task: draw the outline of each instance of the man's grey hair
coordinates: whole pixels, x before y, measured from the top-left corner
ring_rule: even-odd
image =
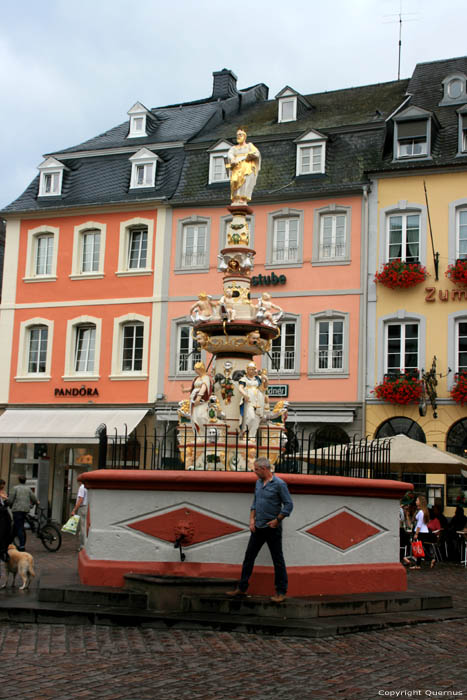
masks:
[[[257,466],[261,468],[265,468],[269,470],[271,470],[271,463],[269,459],[265,457],[260,457],[255,460],[255,466]]]

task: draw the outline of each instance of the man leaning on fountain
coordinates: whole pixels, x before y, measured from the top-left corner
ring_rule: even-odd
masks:
[[[288,586],[288,578],[282,550],[282,520],[292,512],[293,504],[287,485],[283,480],[272,474],[270,460],[262,457],[255,460],[254,470],[258,479],[256,483],[254,497],[250,512],[250,536],[242,567],[241,577],[237,589],[227,592],[230,597],[245,596],[256,558],[263,545],[267,543],[274,565],[276,595],[272,596],[271,600],[276,603],[281,603],[285,600]]]

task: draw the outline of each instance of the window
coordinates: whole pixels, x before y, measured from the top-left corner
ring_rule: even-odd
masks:
[[[74,363],[74,371],[77,373],[93,373],[95,365],[96,328],[92,325],[81,325],[76,327],[76,329]]]
[[[132,270],[135,269],[147,268],[147,257],[148,235],[147,228],[143,227],[141,228],[136,228],[130,229],[129,234],[128,257],[128,269]]]
[[[149,337],[149,317],[132,313],[114,319],[112,354],[112,366],[110,380],[138,380],[147,378],[148,349]]]
[[[400,416],[395,416],[381,423],[375,433],[375,438],[383,438],[392,437],[396,435],[403,434],[412,439],[417,440],[423,443],[426,443],[426,437],[424,432],[417,422],[413,421],[412,419]],[[407,475],[403,474],[403,480],[405,481]]]
[[[457,243],[456,258],[460,258],[463,259],[467,258],[467,208],[465,209],[459,209],[457,212]]]
[[[386,329],[386,346],[385,373],[390,374],[396,374],[402,372],[412,372],[417,373],[419,368],[419,324],[415,322],[408,322],[406,323],[388,323]]]
[[[425,156],[428,152],[428,139],[427,134],[428,120],[415,120],[413,121],[406,121],[397,123],[397,157],[401,158]]]
[[[325,173],[325,154],[326,136],[317,131],[311,130],[294,142],[297,144],[296,161],[296,176],[307,175],[312,175]]]
[[[332,371],[337,370],[342,370],[343,366],[344,321],[340,320],[320,320],[318,324],[317,342],[318,370]]]
[[[17,373],[15,377],[16,381],[45,381],[50,380],[51,358],[51,351],[53,332],[53,322],[42,318],[33,318],[21,323],[20,328]]]
[[[120,225],[119,268],[116,276],[143,275],[151,274],[154,224],[154,220],[144,218],[136,217],[128,221],[124,221]]]
[[[309,376],[322,377],[348,376],[349,370],[348,362],[349,332],[349,313],[335,310],[328,310],[310,315],[310,345],[311,350],[309,361]]]
[[[45,159],[38,168],[40,173],[39,188],[38,196],[57,196],[61,195],[64,166],[61,162],[52,157]]]
[[[298,256],[298,247],[299,221],[297,217],[289,218],[282,217],[274,219],[274,234],[272,263],[297,262]]]
[[[161,159],[156,154],[145,148],[141,149],[129,159],[132,165],[130,189],[154,187],[157,166],[157,162]]]
[[[28,236],[25,277],[22,280],[26,282],[52,281],[56,280],[57,256],[59,233],[59,229],[54,227],[44,225],[28,231]]]
[[[208,150],[209,154],[209,184],[222,183],[227,182],[230,178],[225,166],[225,159],[232,144],[229,142],[223,140],[216,143],[213,147]]]
[[[446,474],[446,506],[456,507],[459,503],[459,500],[465,495],[465,491],[467,487],[467,483],[461,474],[457,475]],[[464,452],[460,455],[466,457]]]
[[[280,336],[272,340],[271,353],[272,359],[269,370],[271,374],[280,374],[295,373],[296,369],[297,340],[296,339],[296,320],[285,321],[279,324]]]
[[[467,152],[467,113],[459,114],[459,152],[463,153]]]
[[[71,380],[80,377],[86,376],[87,378],[98,379],[99,371],[102,320],[91,316],[83,316],[69,320],[67,324],[66,341],[65,369],[64,380]]]
[[[315,432],[313,449],[323,449],[333,445],[347,444],[350,443],[350,438],[346,431],[336,425],[331,424],[331,425],[320,428]]]
[[[409,263],[419,262],[420,258],[420,214],[396,214],[388,217],[388,261],[396,259],[400,259]]]
[[[296,121],[297,117],[298,102],[299,94],[294,90],[288,86],[285,86],[275,97],[278,104],[278,117],[277,119],[278,123]]]
[[[44,275],[50,276],[52,274],[53,252],[53,234],[44,234],[36,237],[35,276]]]
[[[456,454],[465,458],[467,457],[467,418],[462,418],[453,424],[448,431],[446,439],[446,451]]]
[[[147,136],[147,116],[150,112],[141,103],[137,102],[127,113],[129,115],[130,119],[128,138],[139,138]]]
[[[104,271],[104,255],[106,232],[106,225],[97,222],[89,221],[74,227],[72,271],[70,278],[75,279],[92,278],[103,277]]]
[[[29,328],[29,342],[28,365],[28,374],[46,373],[47,369],[47,356],[48,334],[48,326],[34,326]]]
[[[441,106],[465,103],[467,101],[466,84],[466,75],[462,73],[449,74],[442,82],[443,88],[443,97],[439,104]]]
[[[126,324],[123,329],[123,345],[122,368],[123,372],[141,371],[143,363],[144,331],[144,327],[142,323],[134,323],[132,324]]]
[[[464,321],[460,321],[456,324],[457,334],[457,351],[456,372],[467,372],[467,320],[462,320]]]
[[[207,272],[209,270],[210,230],[210,219],[195,216],[178,221],[177,228],[176,262],[175,271],[178,273]]]
[[[297,267],[302,265],[303,261],[303,211],[286,208],[269,214],[268,215],[267,248],[266,257],[266,268],[283,267]]]
[[[315,210],[314,215],[313,256],[312,263],[319,265],[348,264],[350,261],[350,240],[351,218],[351,207],[343,207],[340,205],[333,204],[329,206],[321,208]]]
[[[201,353],[198,345],[192,335],[192,326],[181,325],[178,329],[177,356],[177,374],[190,373],[194,373],[194,365],[201,360]]]

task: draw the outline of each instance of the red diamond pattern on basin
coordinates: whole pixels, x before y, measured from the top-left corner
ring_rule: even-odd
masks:
[[[188,507],[182,507],[175,510],[138,521],[129,525],[130,528],[137,530],[143,533],[171,543],[175,542],[176,536],[175,531],[181,524],[189,527],[193,531],[193,535],[190,539],[191,545],[207,541],[242,531],[241,528],[194,510]]]
[[[380,530],[350,513],[344,511],[335,515],[313,527],[309,528],[306,532],[322,540],[343,550],[346,550],[379,533]]]

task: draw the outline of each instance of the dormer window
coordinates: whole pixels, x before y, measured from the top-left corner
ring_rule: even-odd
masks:
[[[458,114],[459,120],[459,154],[467,154],[467,107],[461,109]]]
[[[226,141],[219,141],[211,148],[209,150],[210,159],[209,164],[209,184],[221,183],[229,180],[229,176],[225,166],[225,159],[230,148],[233,145]]]
[[[425,158],[430,155],[431,141],[431,114],[425,110],[417,107],[411,107],[398,114],[394,121],[394,159]]]
[[[65,166],[54,158],[50,157],[43,162],[38,168],[40,172],[40,179],[38,196],[61,196],[63,173]]]
[[[297,117],[297,109],[298,93],[291,88],[287,86],[275,96],[278,101],[278,123],[296,121]]]
[[[155,185],[155,180],[157,161],[160,160],[158,156],[146,148],[141,149],[129,159],[132,165],[130,189],[154,187]]]
[[[128,112],[130,119],[128,138],[139,138],[147,136],[147,120],[148,110],[141,103],[137,102]]]
[[[442,82],[443,88],[443,97],[439,105],[443,106],[455,104],[461,104],[467,102],[467,93],[466,89],[467,85],[467,76],[462,73],[449,74]]]
[[[294,142],[297,144],[296,167],[296,176],[320,174],[325,172],[325,156],[326,136],[315,130],[311,130]]]

